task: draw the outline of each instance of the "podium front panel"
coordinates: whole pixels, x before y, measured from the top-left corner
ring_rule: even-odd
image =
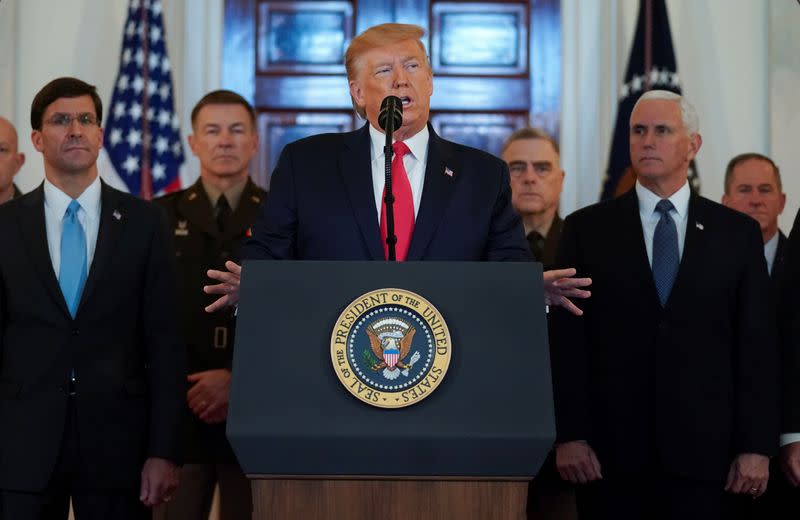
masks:
[[[553,404],[541,268],[539,263],[357,262],[251,261],[244,264],[238,314],[228,435],[244,471],[249,474],[299,475],[516,477],[536,474],[554,441]],[[358,296],[381,288],[399,288],[422,295],[442,313],[451,333],[452,353],[448,371],[435,392],[410,407],[395,409],[374,408],[353,397],[338,379],[330,355],[331,334],[341,312]]]

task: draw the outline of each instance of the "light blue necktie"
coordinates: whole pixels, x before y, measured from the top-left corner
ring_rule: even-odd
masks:
[[[656,227],[653,238],[652,265],[653,277],[662,307],[666,305],[679,267],[679,257],[678,238],[676,225],[669,212],[675,207],[668,199],[661,199],[656,206],[656,210],[661,215]]]
[[[78,219],[78,212],[81,207],[77,200],[72,200],[69,205],[64,215],[61,239],[60,257],[59,284],[71,315],[75,317],[87,276],[87,262],[86,239],[83,227]]]

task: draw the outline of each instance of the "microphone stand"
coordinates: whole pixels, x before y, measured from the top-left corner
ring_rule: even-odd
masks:
[[[395,234],[393,205],[395,201],[392,190],[392,179],[391,168],[393,155],[392,136],[394,129],[394,118],[392,113],[386,119],[384,155],[385,157],[385,184],[384,199],[386,215],[387,232],[386,243],[388,247],[388,261],[396,261],[396,248],[397,238]]]

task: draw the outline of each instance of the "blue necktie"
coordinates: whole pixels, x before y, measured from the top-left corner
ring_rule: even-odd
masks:
[[[65,213],[63,221],[63,228],[61,237],[59,283],[71,315],[75,316],[87,276],[87,262],[86,239],[83,227],[78,219],[78,212],[81,206],[76,200],[72,200]]]
[[[678,238],[676,224],[669,213],[675,206],[667,199],[661,199],[656,206],[656,211],[661,214],[653,235],[652,267],[653,277],[661,304],[665,306],[670,294],[679,266],[679,257]]]

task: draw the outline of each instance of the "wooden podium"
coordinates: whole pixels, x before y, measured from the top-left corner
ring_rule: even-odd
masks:
[[[554,441],[553,405],[540,263],[500,263],[272,262],[247,262],[243,270],[227,434],[243,469],[253,481],[254,519],[340,519],[349,520],[436,519],[517,520],[525,518],[528,481],[537,473]],[[415,405],[399,409],[374,408],[353,397],[337,378],[330,354],[331,335],[340,313],[357,297],[380,288],[399,288],[419,294],[439,309],[450,330],[453,351],[448,371],[436,390]]]
[[[527,480],[508,481],[464,480],[460,481],[429,479],[424,480],[328,479],[281,479],[253,477],[254,519],[296,519],[397,520],[438,520],[447,519],[472,520],[524,520],[528,485]]]

